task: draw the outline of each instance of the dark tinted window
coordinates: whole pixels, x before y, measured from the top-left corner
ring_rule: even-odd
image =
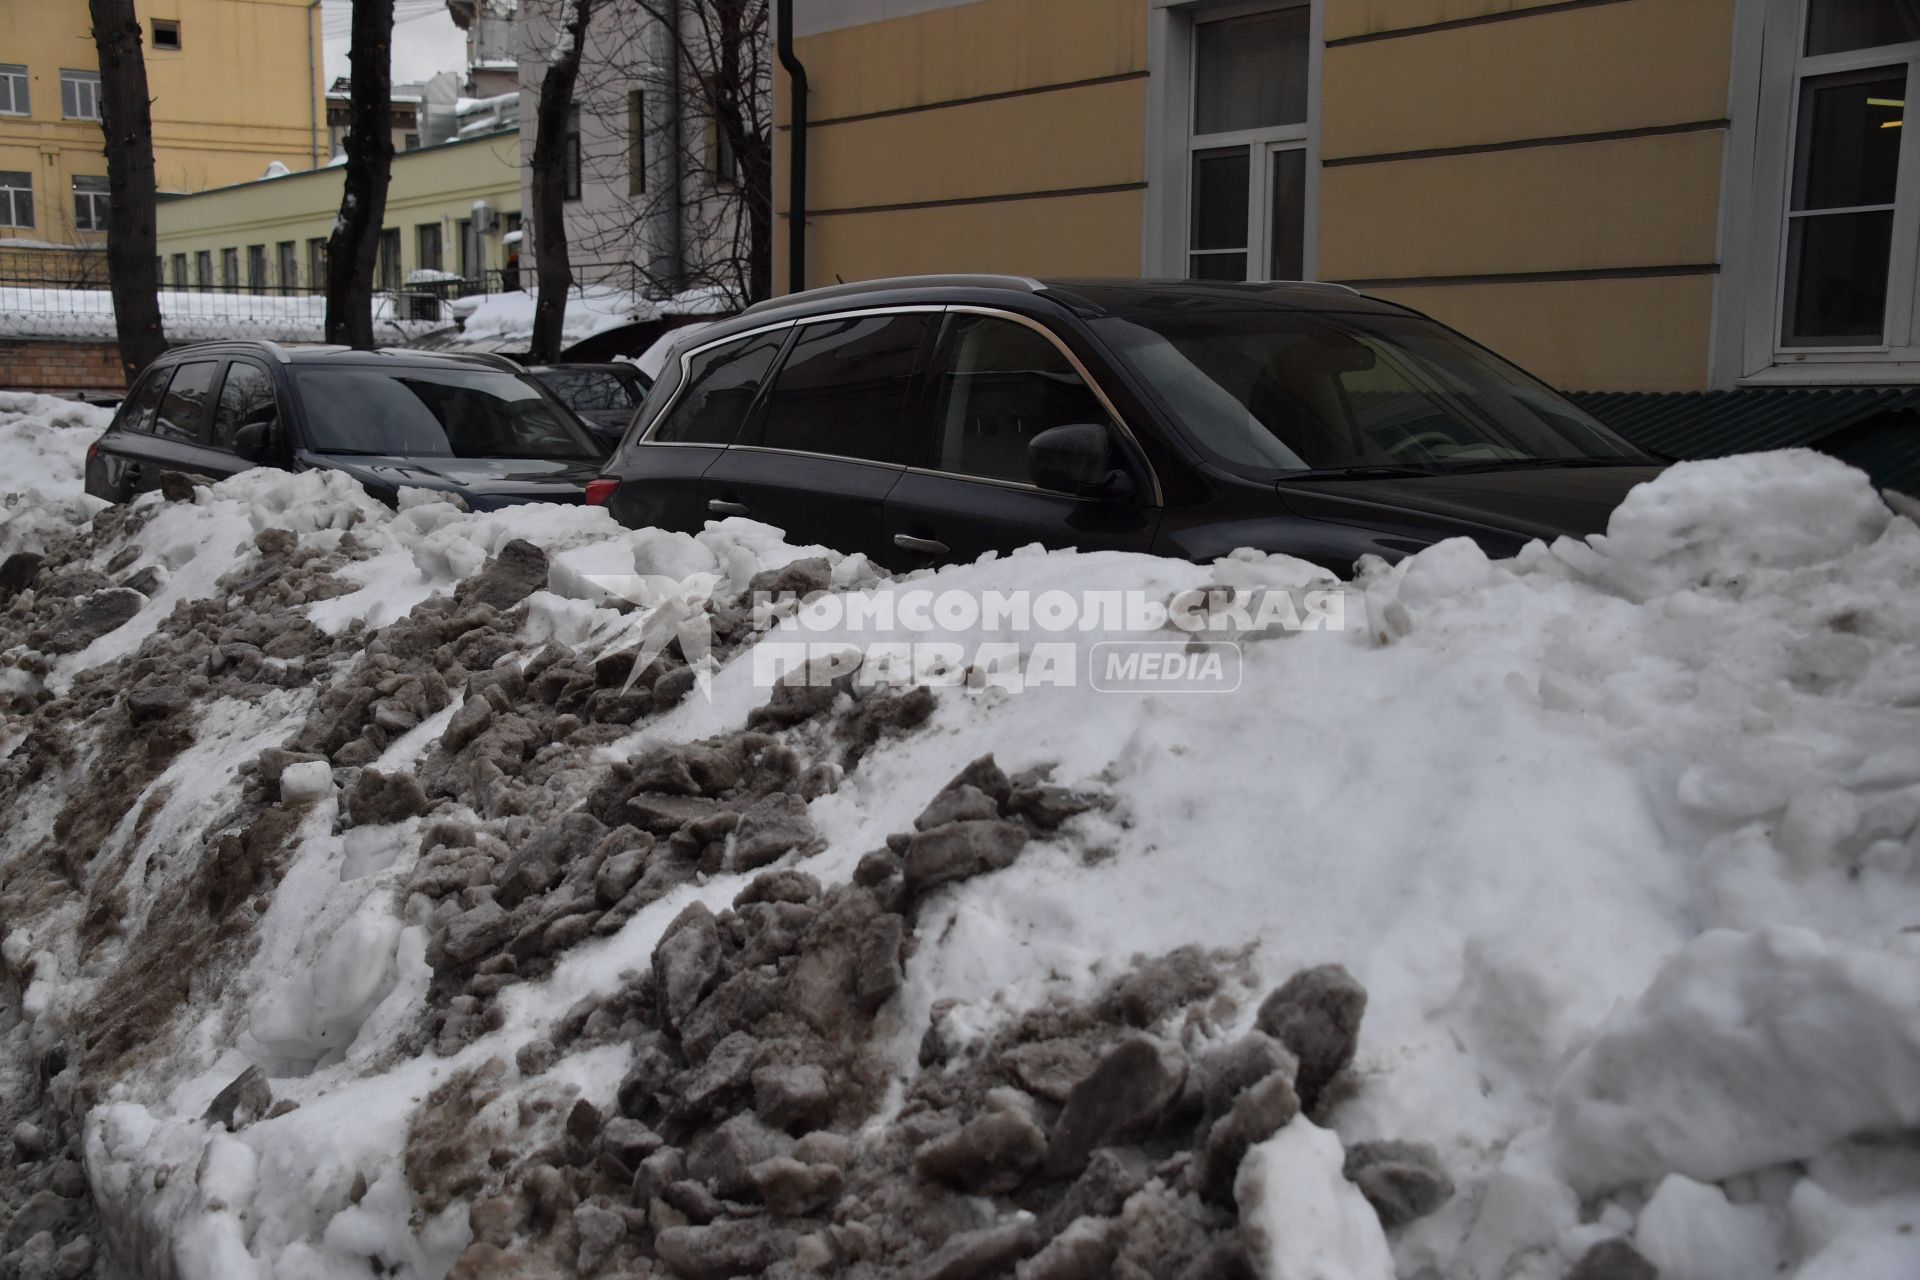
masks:
[[[149,434],[153,429],[154,416],[171,374],[171,368],[160,368],[152,371],[136,390],[125,405],[119,425],[124,430]]]
[[[218,365],[218,361],[197,361],[178,365],[162,400],[153,433],[164,437],[197,443]]]
[[[637,407],[645,392],[644,383],[608,370],[584,369],[548,369],[537,376],[558,399],[577,412],[622,411]]]
[[[652,440],[724,444],[733,442],[788,332],[779,330],[701,352],[691,358],[686,385],[672,409],[652,436]]]
[[[390,367],[309,367],[296,372],[311,445],[317,452],[356,455],[491,457],[591,460],[605,453],[568,412],[537,389],[530,379],[489,369]]]
[[[277,413],[272,379],[263,368],[236,360],[229,366],[216,408],[210,442],[217,447],[230,449],[234,431],[241,425],[270,419]]]
[[[1063,354],[1044,335],[1016,322],[980,316],[956,316],[939,385],[935,468],[954,473],[1030,483],[1028,443],[1036,433],[1061,425],[1107,422],[1105,409]]]
[[[904,462],[905,452],[901,422],[920,345],[934,316],[919,313],[821,322],[802,327],[774,385],[766,419],[765,446],[887,462]]]

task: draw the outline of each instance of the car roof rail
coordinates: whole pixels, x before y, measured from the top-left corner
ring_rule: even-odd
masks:
[[[506,372],[519,373],[524,372],[523,366],[504,354],[494,352],[464,351],[441,351],[399,347],[379,348],[381,354],[414,358],[481,363]]]
[[[911,276],[890,277],[828,285],[763,300],[749,307],[740,314],[751,315],[804,301],[839,298],[902,288],[969,288],[1012,289],[1032,293],[1042,292],[1046,287],[1044,283],[1031,277],[999,274],[931,274]]]
[[[1352,286],[1337,282],[1313,280],[1295,280],[1291,281],[1271,281],[1270,283],[1331,290],[1354,296],[1365,296],[1360,290]]]

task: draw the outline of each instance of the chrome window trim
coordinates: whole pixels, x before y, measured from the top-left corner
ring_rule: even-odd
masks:
[[[1077,496],[1060,491],[1044,488],[1030,483],[929,468],[909,467],[905,470],[910,474],[935,478],[952,479],[975,483],[984,483],[1015,490],[1030,492],[1050,496],[1073,498]]]
[[[692,359],[705,351],[769,333],[817,323],[884,315],[933,313],[980,315],[1018,323],[1042,335],[1066,360],[1103,406],[1115,428],[1127,439],[1147,472],[1154,508],[1164,507],[1164,492],[1150,458],[1104,388],[1054,331],[1036,319],[1005,309],[975,304],[911,304],[895,306],[866,307],[786,319],[729,334],[688,348],[680,356],[680,379],[672,396],[633,444],[646,445],[735,449],[821,458],[916,473],[989,483],[1069,497],[1076,496],[1030,484],[858,458],[760,445],[716,444],[710,442],[654,440],[658,427],[669,417],[686,389]]]
[[[1152,507],[1164,507],[1163,491],[1157,474],[1148,455],[1110,397],[1084,364],[1064,343],[1052,329],[1033,318],[999,308],[972,304],[955,304],[944,308],[950,313],[982,315],[1012,321],[1038,332],[1056,348],[1100,402],[1108,414],[1111,422],[1133,448],[1147,472],[1152,496]],[[959,473],[943,473],[970,479],[988,479]],[[1041,492],[1061,492],[1030,486]]]
[[[811,451],[758,445],[730,445],[725,448],[743,451],[808,458],[868,467],[888,471],[901,472],[909,469],[906,464],[888,463],[877,460]]]

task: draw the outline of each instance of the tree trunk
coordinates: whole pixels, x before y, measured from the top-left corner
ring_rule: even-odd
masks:
[[[351,95],[342,205],[326,247],[326,340],[358,347],[373,346],[372,302],[375,266],[388,191],[393,153],[391,118],[391,46],[394,0],[353,0],[349,57]]]
[[[562,343],[566,304],[573,284],[565,222],[566,187],[571,157],[569,124],[582,50],[591,15],[592,0],[562,0],[554,42],[540,89],[537,108],[535,144],[531,160],[532,216],[538,290],[530,356],[536,364],[557,360]]]
[[[110,195],[107,254],[120,358],[128,383],[167,347],[158,297],[155,167],[152,148],[148,85],[142,52],[142,35],[133,0],[89,0],[100,75],[102,125]]]

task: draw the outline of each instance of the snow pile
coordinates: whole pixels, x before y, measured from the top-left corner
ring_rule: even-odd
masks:
[[[256,473],[67,528],[0,618],[5,965],[22,995],[0,1015],[0,1126],[36,1125],[8,1178],[37,1214],[6,1245],[47,1255],[96,1240],[132,1271],[156,1276],[601,1274],[962,1276],[1561,1277],[1911,1277],[1920,1256],[1920,527],[1885,510],[1860,474],[1812,453],[1682,464],[1628,499],[1605,536],[1493,562],[1462,540],[1339,584],[1346,627],[1244,638],[1237,693],[1107,694],[1079,685],[877,684],[855,663],[817,684],[755,680],[769,644],[742,592],[789,589],[872,606],[923,591],[1142,592],[1328,586],[1311,565],[1248,552],[1206,567],[1127,555],[1024,552],[901,579],[737,519],[695,536],[617,529],[600,509],[536,507],[473,515],[426,494],[385,509],[336,476]],[[999,621],[909,639],[1069,646],[1083,667],[1106,630],[1046,634]],[[869,641],[841,612],[803,636],[824,656]],[[692,664],[704,644],[717,662],[704,697]]]
[[[41,552],[49,533],[87,520],[101,504],[83,494],[86,450],[112,420],[112,410],[64,399],[28,393],[0,392],[0,455],[6,465],[5,496],[0,501],[0,563],[17,552]]]
[[[563,349],[613,329],[670,316],[724,315],[738,308],[721,289],[706,287],[690,290],[664,300],[651,300],[637,293],[607,285],[575,285],[570,292],[563,323]],[[472,299],[461,299],[453,305],[461,327],[460,339],[448,344],[448,349],[459,349],[461,341],[495,350],[526,347],[531,342],[538,291],[532,282],[533,271],[525,270],[529,288]]]

